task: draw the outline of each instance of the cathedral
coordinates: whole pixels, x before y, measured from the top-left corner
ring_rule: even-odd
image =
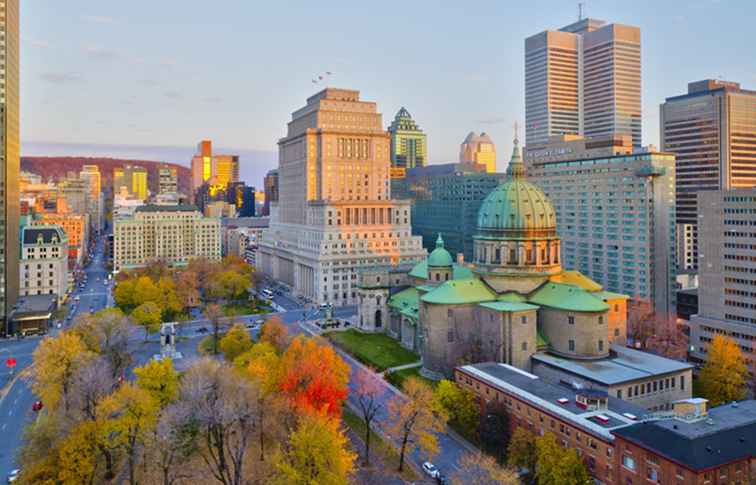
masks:
[[[424,375],[435,378],[450,376],[456,366],[465,363],[491,361],[505,363],[527,371],[532,371],[532,355],[543,352],[558,358],[587,361],[609,358],[612,344],[625,345],[628,296],[609,292],[580,272],[564,270],[560,263],[560,239],[557,234],[555,210],[541,189],[526,180],[517,139],[508,169],[506,182],[498,187],[483,201],[478,214],[473,262],[456,261],[444,247],[443,235],[439,235],[434,249],[425,260],[410,268],[380,268],[363,271],[360,275],[358,291],[359,328],[369,332],[381,331],[399,339],[403,346],[417,351],[422,357]]]

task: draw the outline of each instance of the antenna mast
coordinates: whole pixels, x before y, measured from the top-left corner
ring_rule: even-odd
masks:
[[[579,15],[579,21],[583,19],[583,12],[585,4],[584,2],[580,2],[578,3]]]

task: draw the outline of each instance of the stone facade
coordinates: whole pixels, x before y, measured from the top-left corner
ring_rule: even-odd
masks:
[[[63,302],[67,295],[69,286],[68,269],[68,239],[66,234],[60,226],[50,225],[23,226],[21,233],[21,258],[19,267],[20,273],[20,295],[56,295],[58,305]]]

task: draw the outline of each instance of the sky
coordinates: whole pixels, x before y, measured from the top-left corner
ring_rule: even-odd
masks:
[[[205,0],[22,0],[21,25],[22,155],[90,155],[155,159],[187,165],[199,139],[212,138],[216,150],[241,154],[241,175],[250,185],[261,185],[263,174],[277,164],[276,141],[284,135],[291,113],[322,87],[310,81],[324,71],[334,72],[327,85],[361,90],[361,98],[377,102],[386,127],[401,106],[405,106],[428,135],[430,163],[455,161],[460,143],[469,131],[487,131],[496,143],[501,171],[511,151],[514,121],[524,125],[524,38],[547,29],[556,29],[578,20],[577,1],[448,0],[383,1],[327,0],[315,1]],[[756,17],[755,0],[621,0],[585,1],[587,16],[641,27],[642,43],[643,144],[658,144],[659,106],[666,97],[686,93],[687,82],[715,77],[740,82],[743,88],[756,89],[756,57],[753,50],[753,21]]]

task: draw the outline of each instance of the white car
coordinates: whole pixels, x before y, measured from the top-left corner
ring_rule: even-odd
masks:
[[[7,482],[10,483],[16,482],[19,476],[20,472],[20,470],[18,469],[14,469],[8,474],[7,478]]]
[[[422,464],[422,468],[424,472],[432,478],[437,478],[440,474],[440,472],[437,467],[431,463],[427,461]]]

